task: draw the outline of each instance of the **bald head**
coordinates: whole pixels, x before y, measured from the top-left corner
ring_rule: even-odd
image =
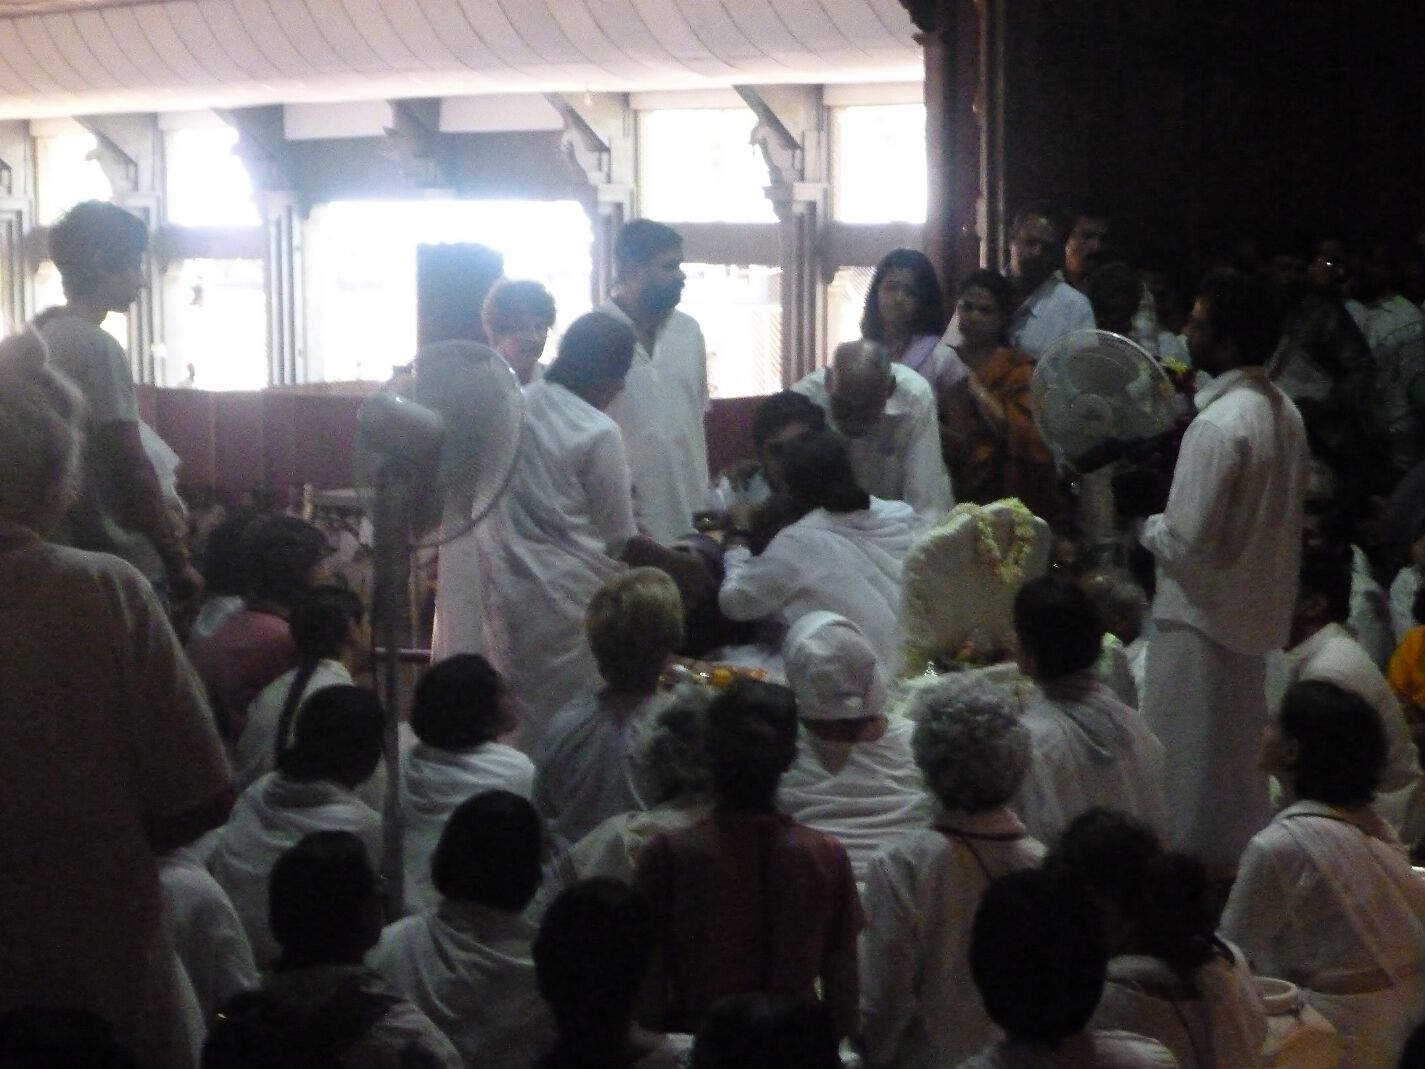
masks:
[[[866,340],[842,343],[835,351],[827,376],[827,386],[832,420],[837,430],[848,437],[854,438],[866,435],[883,416],[886,404],[895,391],[895,379],[889,352],[882,344]]]

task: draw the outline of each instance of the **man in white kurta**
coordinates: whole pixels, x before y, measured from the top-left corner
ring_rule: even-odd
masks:
[[[827,414],[830,426],[843,436],[858,483],[872,495],[891,501],[903,501],[932,523],[939,520],[954,504],[950,478],[942,456],[934,392],[919,373],[891,361],[883,348],[875,343],[856,342],[838,347],[831,366],[809,374],[792,388],[816,402]]]
[[[1225,875],[1233,869],[1244,845],[1269,819],[1267,779],[1255,766],[1259,736],[1266,721],[1265,657],[1286,643],[1295,601],[1309,455],[1301,417],[1290,400],[1268,381],[1260,364],[1274,348],[1276,331],[1269,298],[1243,276],[1229,271],[1210,274],[1200,290],[1187,333],[1195,364],[1217,377],[1195,398],[1199,413],[1184,436],[1165,511],[1146,520],[1140,540],[1156,556],[1160,576],[1152,613],[1156,631],[1148,649],[1142,712],[1168,752],[1167,787],[1171,845],[1196,852]]]
[[[622,433],[633,483],[640,526],[654,539],[665,543],[692,531],[692,513],[705,508],[710,483],[703,418],[709,403],[705,342],[696,320],[676,308],[683,289],[682,238],[670,228],[647,220],[633,220],[620,231],[615,250],[618,278],[612,299],[599,310],[632,328],[639,340],[622,394],[606,409]]]

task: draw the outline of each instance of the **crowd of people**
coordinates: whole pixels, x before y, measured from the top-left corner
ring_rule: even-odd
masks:
[[[0,1065],[234,1069],[280,1067],[951,1069],[955,1068],[1425,1066],[1425,883],[1410,859],[1425,843],[1425,424],[1425,268],[1340,242],[1235,247],[1183,300],[1159,265],[1132,262],[1102,209],[1030,204],[1014,220],[1007,273],[980,269],[957,282],[953,304],[924,255],[899,248],[875,269],[859,337],[838,345],[828,365],[757,405],[750,430],[755,455],[725,472],[708,472],[706,359],[698,323],[680,311],[682,240],[669,226],[635,219],[618,234],[611,302],[571,323],[545,364],[555,302],[536,282],[502,281],[484,302],[486,339],[521,381],[526,423],[508,485],[490,513],[440,552],[433,655],[397,733],[371,685],[369,605],[331,566],[351,550],[292,510],[181,506],[173,461],[137,416],[126,356],[98,324],[133,301],[146,234],[122,209],[90,201],[62,218],[50,240],[67,299],[0,347],[0,706],[8,715],[0,798]],[[1131,338],[1174,389],[1178,426],[1156,455],[1081,474],[1040,431],[1032,386],[1038,361],[1064,336],[1096,328]],[[1284,1016],[1263,993],[1295,992]]]

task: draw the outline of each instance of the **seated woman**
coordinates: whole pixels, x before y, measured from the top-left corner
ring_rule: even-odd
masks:
[[[1007,497],[1018,497],[1038,516],[1055,525],[1072,520],[1072,508],[1061,487],[1054,459],[1035,424],[1030,389],[1035,359],[1007,344],[1006,328],[1017,307],[1011,283],[995,270],[979,270],[968,275],[957,289],[957,313],[962,342],[953,352],[970,372],[940,398],[942,448],[959,500],[984,504]]]
[[[419,742],[402,756],[399,810],[402,819],[405,910],[410,915],[434,906],[438,897],[431,880],[431,859],[451,814],[463,801],[485,790],[506,790],[529,799],[533,794],[534,765],[524,753],[497,740],[514,727],[516,721],[503,679],[480,654],[457,654],[434,665],[423,674],[415,689],[410,725]]]
[[[917,687],[906,715],[918,723],[912,740],[916,764],[940,807],[932,822],[898,839],[869,862],[863,898],[868,916],[862,947],[862,1009],[867,1060],[874,1069],[915,1069],[954,1065],[1001,1035],[985,1012],[967,967],[973,913],[992,878],[1037,865],[1044,850],[1008,807],[1029,766],[1029,738],[1018,719],[1012,695],[979,672],[949,674]]]
[[[796,696],[800,725],[797,759],[781,781],[777,807],[807,826],[836,837],[847,850],[858,882],[874,854],[901,834],[926,824],[933,808],[911,754],[912,721],[885,716],[887,690],[884,675],[874,652],[854,623],[834,613],[816,612],[803,616],[789,631],[785,646],[786,680]]]
[[[638,759],[647,727],[670,698],[658,686],[667,660],[682,641],[682,603],[677,586],[664,572],[654,568],[637,568],[607,581],[592,597],[586,615],[586,637],[606,686],[569,704],[551,720],[535,757],[536,777],[535,801],[557,849],[566,849],[609,817],[652,804]]]
[[[780,466],[791,497],[809,511],[778,533],[760,556],[755,557],[734,537],[724,557],[725,574],[718,600],[723,613],[732,620],[751,620],[776,615],[789,625],[808,612],[820,610],[841,613],[860,628],[883,665],[898,667],[901,659],[899,620],[903,561],[921,525],[910,505],[873,498],[858,486],[843,441],[831,431],[808,432],[781,445]]]
[[[1109,948],[1108,979],[1092,1024],[1157,1038],[1172,1051],[1182,1069],[1254,1065],[1268,1032],[1264,1007],[1243,955],[1217,937],[1203,864],[1189,855],[1165,853],[1155,833],[1133,818],[1105,809],[1093,809],[1070,822],[1045,861],[1046,872],[1086,893],[1100,908]]]
[[[1308,1002],[1332,1023],[1343,1038],[1344,1064],[1363,1069],[1393,1068],[1412,1029],[1425,1019],[1425,883],[1413,872],[1399,842],[1371,806],[1385,763],[1388,745],[1377,713],[1363,698],[1324,681],[1301,681],[1291,686],[1263,737],[1259,767],[1278,778],[1288,804],[1247,846],[1221,924],[1222,934],[1243,948],[1257,973],[1283,978],[1301,986]]]
[[[922,252],[908,248],[898,248],[885,255],[875,269],[868,290],[860,326],[862,337],[885,346],[892,359],[921,374],[938,396],[965,376],[964,365],[957,359],[944,359],[944,351],[936,351],[948,323],[939,280],[932,264]]]
[[[267,894],[272,866],[282,854],[309,833],[330,830],[352,832],[363,842],[374,865],[381,857],[382,818],[354,793],[356,787],[370,777],[382,754],[384,714],[379,700],[370,692],[354,686],[336,686],[317,691],[299,709],[292,743],[279,754],[277,769],[254,782],[241,795],[210,859],[209,869],[228,894],[241,919],[259,968],[267,967],[280,950],[269,925]]]
[[[1121,703],[1092,672],[1101,652],[1103,629],[1083,589],[1074,581],[1050,575],[1027,582],[1016,595],[1014,613],[1022,667],[1036,684],[1036,692],[1022,718],[1031,738],[1032,766],[1015,806],[1032,834],[1048,843],[1076,816],[1096,806],[1111,806],[1133,815],[1157,831],[1166,827],[1163,747],[1136,711]]]

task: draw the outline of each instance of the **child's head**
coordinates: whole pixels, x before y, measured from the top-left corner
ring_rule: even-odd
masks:
[[[445,898],[479,904],[508,913],[519,913],[529,905],[541,881],[542,829],[538,815],[529,801],[506,790],[486,791],[467,799],[451,813],[432,858],[431,874],[435,888]]]
[[[692,1069],[840,1069],[836,1029],[827,1008],[818,1002],[764,993],[753,993],[723,998],[711,1006],[699,1027],[693,1052]]]
[[[975,812],[1006,804],[1018,793],[1030,764],[1030,740],[1005,690],[974,673],[946,675],[916,689],[908,715],[917,722],[912,742],[915,760],[922,773],[927,790],[948,810]]]
[[[503,679],[484,657],[476,654],[458,654],[437,663],[427,670],[416,686],[410,722],[412,730],[421,742],[437,749],[453,751],[467,750],[491,741],[512,730],[516,725],[511,699]]]
[[[373,774],[383,752],[384,713],[381,703],[371,691],[350,684],[321,688],[308,696],[298,710],[291,742],[278,753],[277,770],[288,778],[306,782],[327,780],[352,788],[364,782]]]
[[[970,968],[988,1015],[1010,1038],[1052,1048],[1086,1028],[1097,1006],[1105,983],[1108,957],[1099,914],[1086,896],[1071,886],[1059,883],[1041,870],[1024,870],[1001,877],[990,885],[975,912],[970,949]]]
[[[772,809],[779,780],[795,759],[797,747],[797,702],[791,690],[783,686],[751,680],[737,680],[720,693],[709,708],[707,742],[716,802],[720,808],[735,811],[758,812]]]
[[[364,619],[364,610],[359,596],[347,588],[326,583],[302,592],[293,604],[289,618],[290,632],[300,660],[311,661],[322,659],[338,660],[362,640],[361,626]]]
[[[683,606],[677,586],[667,574],[655,568],[639,567],[609,580],[594,594],[587,611],[585,624],[588,640],[601,674],[611,688],[622,691],[650,691],[655,688],[668,656],[681,645],[683,634]]]
[[[1052,574],[1030,580],[1023,585],[1016,596],[1014,606],[1014,621],[1020,649],[1028,671],[1036,680],[1052,681],[1093,666],[1101,654],[1104,629],[1086,593],[1075,581]]]
[[[1348,809],[1371,804],[1387,763],[1388,743],[1378,712],[1359,695],[1326,681],[1301,680],[1287,689],[1278,715],[1270,722],[1264,734],[1259,766],[1288,785],[1297,798]]]
[[[278,858],[269,880],[269,920],[273,937],[282,949],[278,969],[328,964],[357,964],[381,936],[382,906],[379,879],[359,838],[347,831],[323,831],[310,834]]]

